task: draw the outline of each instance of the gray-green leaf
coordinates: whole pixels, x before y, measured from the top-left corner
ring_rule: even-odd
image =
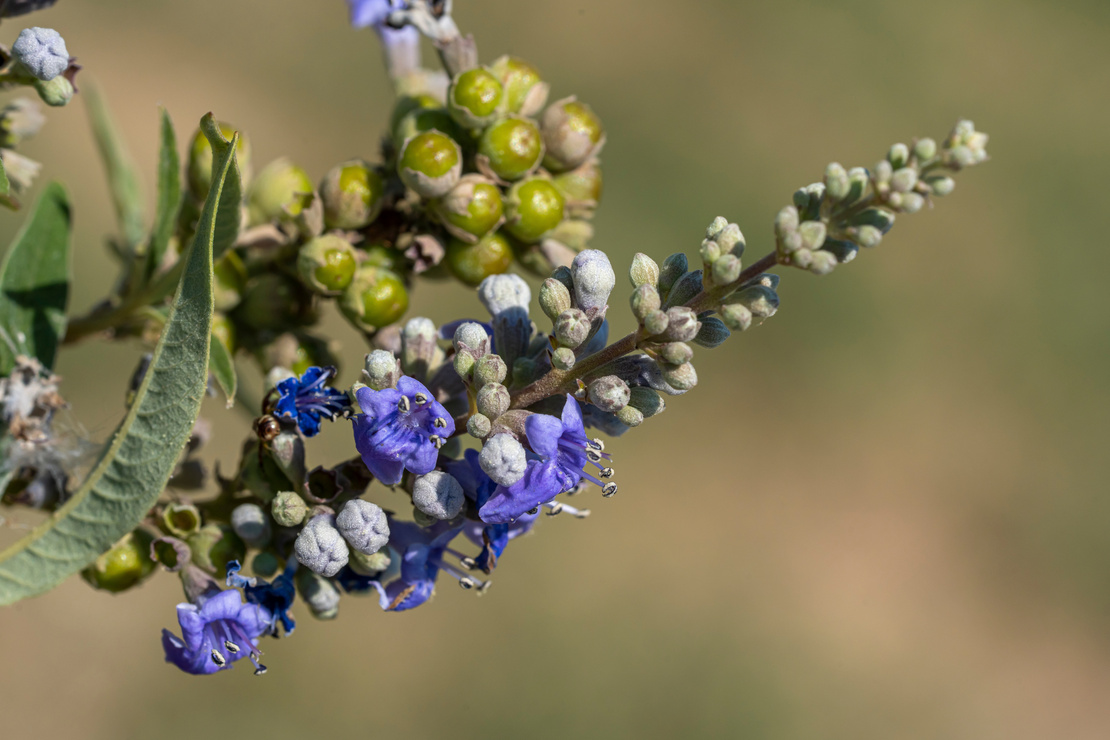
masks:
[[[83,87],[92,129],[108,176],[109,188],[121,233],[128,247],[134,249],[144,241],[146,231],[140,179],[125,145],[111,118],[106,102],[97,87],[91,85]]]
[[[35,357],[48,369],[53,368],[58,344],[66,325],[65,313],[68,299],[70,277],[69,252],[71,217],[67,194],[60,184],[50,183],[44,190],[23,227],[9,248],[0,271],[0,359],[0,375],[8,375],[12,371],[17,353]]]
[[[6,173],[6,169],[2,158],[0,158],[0,205],[3,205],[13,210],[17,210],[20,207],[18,202],[11,192],[11,185]]]
[[[101,458],[78,491],[50,519],[0,555],[0,604],[8,604],[46,591],[90,563],[139,524],[162,492],[194,425],[207,385],[210,336],[213,309],[212,254],[219,214],[220,196],[229,177],[235,177],[234,148],[224,148],[215,158],[212,189],[202,213],[165,329],[155,350],[151,365],[129,410]]]
[[[209,364],[210,372],[227,398],[227,407],[231,408],[234,404],[237,390],[237,374],[231,353],[220,339],[212,334]]]
[[[167,111],[162,108],[161,143],[158,171],[158,199],[154,226],[149,240],[146,258],[145,279],[149,280],[155,274],[165,255],[172,236],[181,206],[181,195],[180,162],[177,150],[176,136],[172,121]]]

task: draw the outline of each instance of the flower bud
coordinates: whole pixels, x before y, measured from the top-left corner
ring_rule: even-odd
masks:
[[[260,548],[269,542],[272,533],[270,522],[264,511],[259,505],[251,503],[244,503],[236,507],[231,513],[230,522],[233,530],[249,547]]]
[[[692,361],[694,354],[693,350],[689,345],[684,342],[672,342],[663,345],[659,350],[660,357],[667,363],[673,365],[679,365]]]
[[[701,292],[703,287],[703,275],[702,270],[696,270],[686,274],[672,287],[670,292],[664,305],[668,307],[682,305],[691,300]]]
[[[385,350],[375,350],[366,356],[362,377],[368,387],[376,391],[395,387],[402,373],[399,362],[393,354]]]
[[[436,198],[446,195],[460,180],[462,168],[462,153],[458,144],[447,135],[436,130],[432,130],[413,136],[404,143],[398,161],[398,173],[405,185],[424,198]]]
[[[844,199],[846,203],[854,203],[861,198],[870,186],[870,174],[866,168],[860,167],[855,167],[848,171],[849,183],[849,191],[848,196]]]
[[[391,564],[389,548],[383,548],[374,553],[368,555],[355,550],[351,551],[348,564],[351,569],[360,575],[367,576],[375,576],[388,570]]]
[[[755,316],[762,318],[768,318],[776,314],[779,304],[779,298],[775,291],[762,285],[757,284],[743,289],[732,295],[726,300],[731,304],[740,304],[746,307]]]
[[[911,214],[919,212],[925,206],[925,199],[921,194],[914,192],[908,192],[903,194],[903,198],[901,208],[901,212]]]
[[[909,159],[909,148],[904,143],[897,143],[892,146],[888,154],[887,160],[895,170],[905,167]]]
[[[662,368],[663,372],[663,377],[666,382],[677,390],[686,391],[690,390],[697,385],[697,375],[693,365],[688,363],[677,366],[665,366]]]
[[[498,418],[508,410],[511,403],[511,399],[508,389],[499,382],[491,382],[483,385],[478,392],[476,401],[478,412],[492,420]]]
[[[170,502],[163,511],[162,522],[165,527],[173,536],[184,539],[199,530],[201,523],[201,516],[197,507],[189,503]]]
[[[833,201],[841,201],[848,197],[851,189],[851,185],[847,171],[841,164],[835,162],[829,164],[826,169],[825,180],[826,192]]]
[[[478,146],[479,155],[489,171],[502,180],[511,181],[519,180],[534,171],[539,165],[544,153],[543,141],[539,129],[530,120],[514,115],[510,115],[488,126],[481,135]],[[479,169],[483,169],[480,163]]]
[[[42,102],[52,107],[61,107],[67,105],[76,93],[75,87],[67,77],[60,75],[47,81],[35,80],[34,86]]]
[[[230,526],[222,524],[207,524],[187,539],[191,554],[191,562],[209,573],[225,573],[227,563],[233,560],[243,560],[247,548]]]
[[[812,273],[818,275],[825,275],[831,273],[838,263],[836,257],[832,252],[824,250],[820,250],[812,253],[812,260],[806,268]]]
[[[904,167],[894,172],[891,181],[891,187],[895,192],[904,193],[909,193],[916,186],[918,179],[918,174],[915,168],[909,167]]]
[[[559,347],[552,352],[552,364],[554,368],[564,371],[568,371],[572,369],[576,363],[576,356],[573,350],[567,347]]]
[[[477,360],[473,370],[474,383],[480,388],[489,383],[504,384],[508,371],[507,365],[498,354],[488,354]]]
[[[525,61],[515,57],[501,56],[490,67],[491,72],[501,81],[504,92],[503,104],[508,112],[530,116],[540,111],[546,102],[549,90],[547,83],[543,82],[537,70]]]
[[[805,221],[799,226],[798,233],[801,235],[803,248],[813,251],[820,248],[827,236],[827,225],[822,221]]]
[[[630,397],[630,390],[625,381],[614,375],[609,375],[592,381],[588,387],[588,395],[589,401],[602,410],[608,412],[617,412],[628,404]]]
[[[628,427],[636,427],[642,424],[645,417],[639,410],[629,405],[617,411],[615,415],[618,421]]]
[[[302,281],[315,292],[325,295],[338,295],[352,282],[357,264],[355,249],[344,239],[335,235],[327,234],[315,238],[303,245],[298,253],[297,268]]]
[[[64,39],[55,29],[33,27],[22,30],[11,49],[12,57],[37,79],[41,81],[49,81],[61,75],[69,67],[70,59]]]
[[[746,307],[740,304],[723,305],[720,309],[720,315],[723,322],[728,328],[738,331],[744,331],[751,327],[753,320],[753,316],[750,310]]]
[[[315,618],[323,620],[329,620],[337,617],[341,594],[337,587],[329,580],[308,569],[299,569],[295,578],[297,590],[301,597],[308,606],[310,611]]]
[[[891,179],[893,175],[893,167],[888,160],[880,160],[875,167],[872,175],[876,185],[880,186],[889,185]]]
[[[489,276],[502,274],[508,271],[512,265],[513,255],[512,246],[504,236],[497,231],[487,235],[475,243],[469,243],[453,236],[447,245],[446,263],[448,268],[455,277],[467,285],[476,286]]]
[[[646,418],[651,417],[663,412],[665,409],[665,402],[659,393],[651,388],[645,387],[635,387],[630,389],[630,396],[628,404],[628,408],[633,408],[637,410],[642,414],[642,418]]]
[[[474,129],[482,128],[494,120],[503,101],[503,88],[497,77],[490,70],[480,67],[476,67],[457,74],[449,87],[447,94],[447,108],[453,119],[464,127]]]
[[[393,323],[402,317],[408,308],[409,301],[408,292],[399,276],[387,269],[364,265],[357,269],[351,283],[344,292],[338,302],[339,308],[346,318],[358,328],[369,331],[373,331]]]
[[[574,286],[575,301],[578,308],[584,311],[605,309],[610,294],[616,284],[616,277],[607,255],[603,251],[590,249],[580,252],[574,259],[571,266],[572,278]]]
[[[94,563],[82,571],[82,577],[95,588],[115,593],[124,591],[136,585],[150,575],[156,566],[150,554],[150,547],[153,537],[143,530],[138,529],[126,535],[106,552],[97,557]]]
[[[388,543],[390,535],[388,521],[384,511],[374,503],[361,499],[352,499],[345,504],[335,520],[336,528],[351,549],[369,555],[378,551]]]
[[[469,381],[472,376],[472,372],[476,362],[475,358],[472,354],[465,352],[457,352],[452,360],[455,371],[464,382]]]
[[[879,228],[868,225],[858,227],[856,238],[859,244],[864,247],[869,248],[877,246],[881,241],[883,237],[883,233]]]
[[[288,527],[298,526],[303,522],[308,511],[307,505],[301,496],[293,492],[286,491],[277,493],[272,502],[271,509],[274,520],[279,526]]]
[[[556,102],[547,108],[541,119],[541,129],[547,153],[544,162],[546,168],[554,172],[559,172],[574,169],[595,155],[603,144],[604,134],[600,120],[588,105],[578,101],[573,96]]]
[[[668,324],[665,336],[669,341],[684,342],[693,340],[696,336],[700,327],[697,315],[692,309],[684,306],[675,306],[666,311]]]
[[[525,243],[534,243],[539,241],[562,222],[565,210],[565,201],[562,195],[550,180],[542,177],[533,177],[514,184],[506,196],[505,229],[515,237]]]
[[[312,572],[328,577],[334,576],[347,564],[349,557],[349,547],[336,526],[336,518],[328,514],[318,514],[310,519],[304,526],[296,538],[294,549],[297,560]]]
[[[504,313],[519,309],[528,310],[531,298],[531,292],[527,283],[517,275],[507,274],[490,276],[479,285],[478,296],[480,301],[490,314],[495,318]]]
[[[788,206],[779,211],[775,219],[774,226],[776,235],[781,239],[797,231],[800,221],[799,210],[793,206]]]
[[[384,183],[382,176],[362,160],[352,160],[335,167],[326,174],[320,185],[320,196],[323,202],[325,223],[329,229],[358,230],[367,226],[377,218],[383,205]]]
[[[656,262],[644,253],[635,253],[629,272],[630,279],[634,288],[646,285],[650,286],[654,288],[658,285],[660,277],[660,268]]]
[[[890,231],[895,221],[895,215],[886,210],[879,208],[868,208],[856,216],[851,219],[850,223],[855,226],[862,226],[866,225],[873,226],[879,230],[883,236]]]
[[[285,475],[298,489],[303,483],[307,473],[305,461],[305,455],[304,440],[298,432],[286,429],[280,432],[269,442],[268,447],[270,457]]]
[[[642,323],[644,329],[649,335],[654,336],[662,334],[667,330],[669,321],[666,313],[658,310],[651,312],[644,316]]]
[[[522,478],[526,470],[527,459],[524,448],[511,434],[501,433],[488,438],[479,455],[480,466],[493,481],[501,485],[510,486]]]
[[[457,480],[449,474],[441,471],[433,471],[416,479],[414,486],[412,500],[416,509],[436,520],[443,521],[454,519],[461,513],[465,500],[463,489]]]
[[[461,350],[464,346],[477,353],[488,353],[490,337],[485,327],[475,322],[466,322],[459,325],[456,329],[452,339],[453,344],[456,350]]]
[[[658,283],[660,294],[667,295],[673,287],[688,271],[688,261],[686,255],[682,253],[675,253],[665,259],[660,269],[660,275]]]
[[[658,311],[661,306],[661,299],[658,291],[653,284],[642,284],[633,293],[630,299],[631,307],[634,315],[642,321],[650,314]]]
[[[401,332],[401,344],[400,361],[402,370],[405,375],[417,377],[431,377],[432,373],[442,364],[444,355],[437,343],[439,333],[433,321],[424,317],[415,317],[408,320],[404,325]]]
[[[296,219],[312,202],[315,196],[313,184],[304,170],[285,158],[280,158],[266,166],[257,176],[250,187],[248,195],[248,210],[251,224],[256,225],[279,221],[285,222]]]
[[[703,241],[700,251],[700,255],[705,265],[710,266],[718,260],[722,254],[721,246],[716,242],[708,239]]]
[[[500,225],[503,219],[503,203],[500,189],[489,179],[477,174],[469,174],[462,177],[458,184],[441,200],[433,203],[433,211],[448,231],[455,237],[467,243],[474,243],[491,232]]]
[[[934,195],[943,197],[949,194],[954,190],[955,182],[952,177],[944,176],[935,176],[927,179],[926,183],[930,188]]]
[[[914,146],[914,155],[921,163],[932,159],[936,156],[937,150],[937,142],[931,138],[922,138],[917,141]]]
[[[492,423],[489,417],[479,414],[472,414],[467,421],[467,432],[473,437],[480,439],[484,439],[490,434],[492,427]]]
[[[211,185],[213,160],[213,152],[209,140],[199,128],[194,134],[189,149],[189,156],[187,166],[187,178],[190,190],[194,198],[199,201],[205,200]],[[244,134],[240,133],[236,147],[236,160],[245,181],[249,179],[247,175],[250,169],[251,151],[249,140]],[[222,122],[217,124],[222,135],[229,140],[234,136],[236,129],[230,124]]]
[[[542,310],[552,321],[556,321],[562,313],[571,308],[570,292],[564,284],[553,278],[547,278],[540,287],[539,296],[539,303]]]
[[[555,337],[560,346],[575,350],[584,343],[589,336],[591,329],[591,321],[581,309],[569,309],[562,313],[556,321],[554,327]]]
[[[740,259],[733,254],[725,254],[713,263],[710,273],[714,284],[719,286],[728,285],[738,280],[742,270],[742,264]]]

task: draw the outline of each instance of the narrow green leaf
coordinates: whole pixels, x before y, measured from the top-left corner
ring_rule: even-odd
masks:
[[[161,143],[158,172],[158,199],[154,226],[147,249],[145,278],[149,280],[160,266],[172,237],[181,206],[182,187],[176,137],[172,121],[167,111],[162,108],[161,115]]]
[[[234,167],[233,148],[215,158],[213,184],[199,221],[196,237],[185,261],[183,275],[166,324],[147,373],[126,416],[102,456],[79,490],[47,521],[0,555],[0,605],[44,592],[86,566],[142,521],[165,487],[196,420],[207,385],[211,326],[213,309],[212,256],[222,191]]]
[[[0,157],[0,204],[17,211],[20,205],[11,192],[11,185],[6,173],[6,169],[2,157]]]
[[[0,375],[7,375],[13,370],[16,352],[35,357],[48,369],[53,368],[57,347],[66,325],[65,313],[69,294],[70,270],[69,264],[71,215],[67,195],[62,186],[51,182],[44,190],[27,220],[9,248],[0,269],[0,331]]]
[[[143,242],[146,232],[141,184],[132,160],[122,139],[112,120],[105,100],[97,88],[91,85],[82,85],[91,125],[108,177],[109,187],[122,236],[132,250]]]
[[[227,399],[227,408],[234,406],[237,389],[237,374],[231,353],[220,339],[213,335],[211,339],[209,362],[209,370]]]

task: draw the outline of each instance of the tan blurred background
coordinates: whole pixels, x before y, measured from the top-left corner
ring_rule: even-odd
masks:
[[[741,223],[754,259],[768,250],[772,215],[831,161],[870,166],[894,142],[944,134],[959,116],[990,133],[993,162],[960,176],[956,192],[934,210],[902,219],[883,245],[827,278],[785,273],[779,316],[697,360],[702,384],[661,416],[612,444],[622,493],[608,502],[588,493],[592,519],[543,521],[534,537],[513,543],[481,601],[443,581],[436,602],[403,615],[382,614],[374,600],[346,597],[335,623],[316,623],[299,606],[296,636],[266,645],[270,674],[259,680],[243,669],[201,680],[162,663],[158,631],[172,625],[180,590],[169,575],[117,598],[91,591],[76,578],[43,597],[0,611],[0,735],[6,738],[625,737],[1090,739],[1110,737],[1110,504],[1106,461],[1110,306],[1105,216],[1110,10],[1101,2],[1026,0],[692,2],[456,0],[458,23],[477,36],[484,61],[508,51],[527,57],[544,72],[556,96],[577,93],[607,122],[606,191],[596,240],[622,272],[634,251],[695,253],[703,227],[718,214]],[[152,189],[159,103],[169,107],[184,139],[208,109],[248,131],[258,164],[287,153],[317,177],[341,159],[373,155],[391,100],[373,34],[348,30],[342,0],[62,0],[32,22],[59,28],[86,71],[103,86]],[[58,112],[25,151],[70,187],[77,212],[73,309],[82,311],[109,288],[113,273],[101,238],[114,227],[81,100]],[[63,389],[92,435],[102,440],[117,423],[136,347],[87,344],[62,356]],[[480,310],[471,296],[456,287],[426,286],[416,292],[413,311],[443,321]],[[230,466],[247,417],[215,402],[205,412],[220,427],[213,453]],[[311,451],[320,461],[350,454],[348,428],[336,424]],[[331,322],[347,344],[344,382],[353,381],[362,349],[340,322]],[[617,331],[628,328],[623,281],[614,297]],[[20,218],[0,215],[4,243]],[[9,44],[22,25],[10,21],[0,32]]]

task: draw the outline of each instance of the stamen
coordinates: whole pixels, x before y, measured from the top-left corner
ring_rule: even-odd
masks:
[[[459,563],[461,567],[465,570],[469,571],[473,570],[476,566],[476,562],[474,558],[468,557],[461,558]]]
[[[488,590],[492,584],[492,580],[487,580],[480,585],[477,592],[477,595],[480,596],[484,595]]]
[[[435,427],[440,428],[444,428],[448,425],[445,419],[441,417],[436,417],[433,423]]]
[[[616,482],[608,482],[602,489],[602,493],[604,498],[609,498],[613,496],[617,493],[618,488]]]
[[[565,495],[569,497],[577,495],[583,491],[586,487],[584,482],[580,481],[575,487],[574,487],[564,492]]]
[[[441,449],[445,443],[444,439],[438,435],[430,435],[430,440],[434,445],[437,449]]]
[[[268,669],[265,665],[259,664],[257,668],[255,669],[254,674],[255,676],[259,676],[263,675],[267,673]]]
[[[425,394],[417,392],[414,396],[414,400],[417,405],[422,405],[428,402],[428,398]]]
[[[547,516],[556,516],[561,513],[562,513],[565,507],[561,502],[551,502],[547,504],[551,510],[547,512]]]
[[[539,508],[540,507],[535,507],[533,508],[526,513],[529,515],[534,515],[538,512]]]
[[[586,451],[587,459],[596,464],[602,460],[602,455],[594,449],[589,449]]]
[[[603,479],[607,479],[613,477],[615,472],[613,468],[609,467],[610,468],[605,468],[600,471],[599,476]]]
[[[464,577],[459,579],[459,583],[461,587],[465,590],[470,590],[474,588],[476,584],[474,580],[468,577]]]
[[[408,413],[410,410],[410,404],[409,400],[407,396],[402,396],[398,402],[398,410],[402,413]]]
[[[217,666],[221,668],[226,665],[226,660],[222,654],[217,650],[213,648],[211,655],[212,660]]]
[[[589,509],[579,509],[561,502],[549,502],[545,505],[551,509],[547,513],[548,516],[555,516],[561,513],[567,513],[576,518],[582,519],[588,517],[591,513]]]
[[[229,640],[225,640],[224,645],[225,647],[230,653],[235,654],[240,651],[240,647],[236,644]]]
[[[604,442],[600,438],[596,438],[588,442],[589,446],[598,451],[603,452],[605,448]]]

